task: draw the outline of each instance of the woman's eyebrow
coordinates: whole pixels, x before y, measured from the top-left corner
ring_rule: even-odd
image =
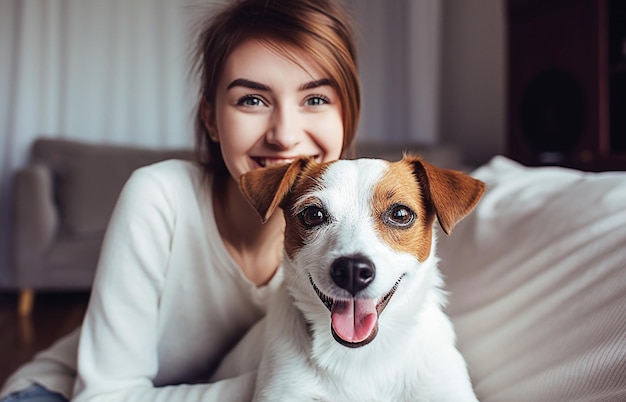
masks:
[[[246,79],[242,78],[233,80],[227,87],[227,90],[239,86],[251,89],[265,91],[269,91],[270,87],[264,84]],[[324,86],[331,86],[331,80],[326,78],[322,79],[308,82],[303,84],[299,87],[299,91],[303,91],[313,89]]]
[[[313,89],[324,86],[331,86],[331,80],[326,78],[323,78],[323,79],[311,81],[300,86],[299,90],[301,91]]]
[[[239,86],[251,89],[258,90],[267,91],[271,89],[267,86],[263,84],[253,81],[241,78],[233,80],[227,87],[227,91],[228,90],[234,87]]]

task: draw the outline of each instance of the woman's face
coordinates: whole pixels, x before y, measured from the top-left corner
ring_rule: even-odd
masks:
[[[215,116],[211,119],[210,130],[212,139],[219,142],[225,163],[234,180],[248,171],[273,164],[288,162],[300,155],[314,156],[317,161],[322,162],[338,159],[342,153],[343,134],[342,111],[338,95],[328,79],[302,50],[290,49],[291,60],[255,40],[247,40],[237,47],[228,58],[218,84],[215,100]]]

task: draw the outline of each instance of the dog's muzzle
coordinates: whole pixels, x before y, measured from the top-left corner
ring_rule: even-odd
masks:
[[[332,263],[330,271],[331,276],[336,285],[351,294],[351,298],[334,299],[321,291],[315,283],[309,274],[309,278],[315,292],[319,298],[331,313],[331,330],[335,340],[346,347],[357,348],[368,344],[376,337],[378,330],[378,319],[398,287],[404,275],[400,277],[389,292],[379,299],[369,299],[358,297],[358,293],[369,285],[374,279],[376,270],[372,262],[367,258],[360,256],[339,257]]]

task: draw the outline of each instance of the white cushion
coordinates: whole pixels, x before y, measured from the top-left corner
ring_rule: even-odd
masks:
[[[459,347],[467,361],[475,389],[481,401],[626,401],[626,172],[589,173],[554,167],[527,168],[503,157],[497,157],[471,175],[487,182],[488,190],[474,212],[458,225],[450,237],[439,233],[439,254],[448,289],[452,292],[448,309],[456,327]]]

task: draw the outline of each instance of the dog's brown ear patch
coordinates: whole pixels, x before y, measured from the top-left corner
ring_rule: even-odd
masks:
[[[288,164],[272,166],[265,168],[253,170],[241,176],[239,182],[242,193],[247,200],[254,208],[261,218],[262,222],[266,222],[287,195],[295,182],[301,171],[314,160],[309,157],[301,157]]]
[[[459,171],[439,168],[424,161],[418,157],[405,155],[404,160],[412,164],[414,173],[423,188],[425,200],[434,209],[440,225],[446,234],[450,234],[457,223],[473,210],[485,191],[485,183]]]

